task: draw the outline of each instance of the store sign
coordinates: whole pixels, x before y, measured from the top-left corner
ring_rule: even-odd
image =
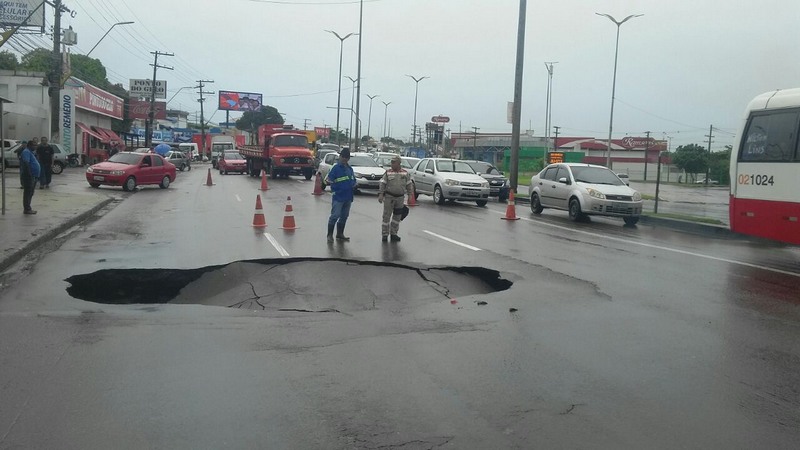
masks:
[[[150,102],[134,99],[130,99],[129,102],[128,119],[148,119],[150,107]],[[166,102],[154,102],[153,105],[155,119],[166,120]]]
[[[0,0],[0,25],[7,27],[17,26],[30,27],[39,27],[43,29],[45,21],[45,5],[43,0]]]
[[[561,163],[565,162],[564,161],[564,153],[562,152],[549,152],[548,155],[548,164]]]
[[[59,116],[61,132],[61,139],[60,143],[65,153],[70,154],[75,153],[75,148],[74,144],[75,138],[75,92],[71,89],[64,89],[60,91],[60,112]]]
[[[75,90],[75,106],[79,108],[117,119],[122,120],[124,116],[124,103],[122,99],[110,93],[84,82],[71,78],[67,84]]]
[[[440,116],[434,116],[431,118],[431,122],[438,123],[448,123],[450,120],[450,118],[446,116],[438,115]]]
[[[150,98],[152,94],[152,79],[129,79],[129,91],[131,97]],[[155,99],[166,99],[167,85],[166,80],[156,80],[156,88]]]
[[[314,130],[317,135],[321,138],[329,138],[331,129],[328,127],[315,127]]]

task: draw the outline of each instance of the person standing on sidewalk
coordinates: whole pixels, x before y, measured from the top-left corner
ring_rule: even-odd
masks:
[[[54,148],[50,145],[49,146],[47,137],[42,137],[39,145],[36,149],[36,154],[41,166],[40,189],[48,189],[52,178],[52,169],[54,153]]]
[[[36,182],[40,176],[41,168],[33,152],[35,148],[34,142],[30,140],[20,154],[20,172],[23,185],[23,202],[24,214],[34,214],[38,213],[31,207],[32,198],[35,191]]]
[[[326,177],[325,183],[331,187],[332,195],[332,207],[330,216],[328,221],[327,240],[331,244],[334,240],[333,231],[335,226],[337,231],[336,240],[349,242],[350,238],[344,235],[344,230],[349,213],[354,197],[354,189],[356,185],[356,181],[353,169],[349,165],[350,153],[348,149],[345,149],[340,152],[338,162],[331,168]]]
[[[403,217],[404,207],[404,194],[412,195],[412,182],[409,174],[401,166],[401,159],[399,155],[392,158],[390,169],[386,171],[380,182],[378,202],[383,204],[382,229],[382,242],[386,242],[390,238],[392,242],[398,242],[402,239],[398,236],[400,222]]]

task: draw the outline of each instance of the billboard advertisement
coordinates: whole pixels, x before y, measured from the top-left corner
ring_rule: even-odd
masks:
[[[130,96],[135,97],[150,98],[152,93],[152,80],[148,79],[129,79],[130,92]],[[166,99],[167,84],[166,80],[156,80],[156,90],[155,99]]]
[[[62,89],[60,92],[61,99],[60,116],[61,138],[60,144],[66,154],[76,153],[74,144],[75,128],[75,94],[73,90],[69,89]]]
[[[15,26],[38,27],[44,30],[45,14],[44,0],[2,0],[0,3],[0,26],[7,27]]]
[[[75,107],[117,119],[122,120],[124,116],[124,103],[123,99],[71,76],[66,85],[75,91]]]
[[[128,119],[147,119],[149,114],[150,102],[136,99],[130,99],[129,102]],[[159,119],[166,120],[166,102],[154,102],[154,115],[155,119]]]
[[[219,91],[218,110],[239,111],[258,111],[263,104],[262,101],[262,94],[230,91]]]
[[[323,138],[329,138],[331,129],[328,127],[315,127],[314,130],[318,137]]]

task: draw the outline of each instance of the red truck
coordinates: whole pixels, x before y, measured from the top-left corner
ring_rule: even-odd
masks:
[[[273,179],[279,176],[302,175],[308,180],[312,178],[314,171],[314,156],[309,148],[308,137],[304,131],[295,129],[292,125],[270,125],[261,125],[258,130],[258,141],[260,145],[242,146],[238,148],[240,154],[245,157],[249,174],[254,177],[260,176],[262,168]]]

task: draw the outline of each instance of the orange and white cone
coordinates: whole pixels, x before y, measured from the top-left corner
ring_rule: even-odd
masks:
[[[209,167],[207,177],[206,186],[213,186],[211,175],[211,170]]]
[[[321,187],[321,176],[319,172],[317,172],[315,180],[315,184],[314,189],[312,193],[312,195],[323,195],[324,193]]]
[[[415,189],[412,184],[412,187],[411,192],[408,196],[408,199],[406,203],[406,206],[411,207],[417,206]]]
[[[279,228],[286,230],[294,230],[298,228],[296,225],[291,202],[291,197],[288,195],[285,210],[285,214],[283,220],[283,225]]]
[[[269,189],[265,170],[262,169],[262,177],[260,190],[263,191],[265,191]]]
[[[263,210],[260,193],[258,194],[256,200],[255,211],[253,220],[253,224],[252,224],[254,228],[266,228],[267,226]]]
[[[519,220],[520,218],[516,216],[515,211],[515,204],[514,191],[511,189],[507,203],[507,208],[505,217],[500,218],[506,220]]]

